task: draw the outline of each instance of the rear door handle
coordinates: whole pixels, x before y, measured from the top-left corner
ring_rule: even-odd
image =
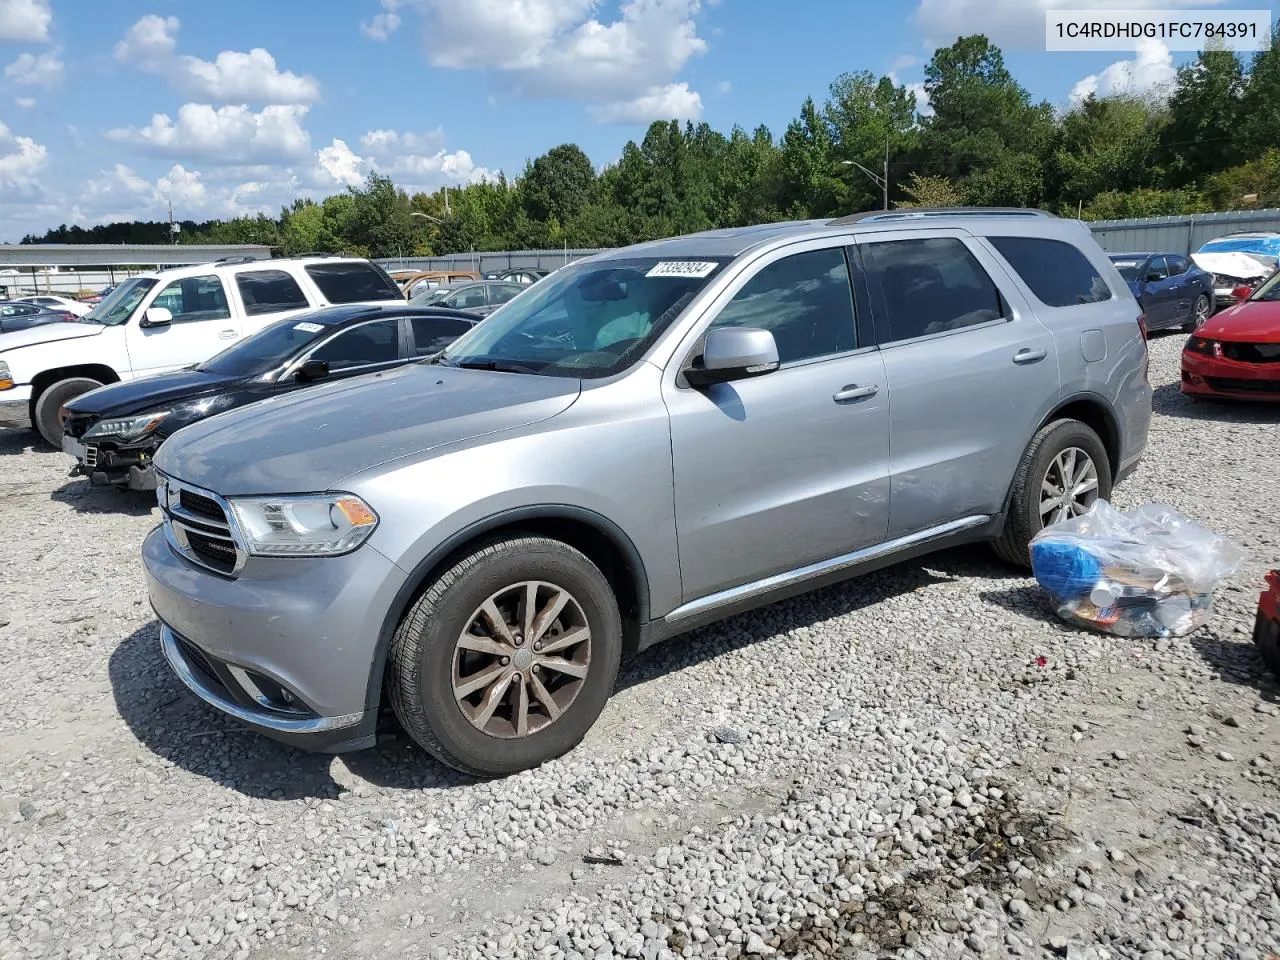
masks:
[[[848,403],[874,396],[878,393],[878,385],[861,386],[854,384],[845,387],[832,396],[835,403]]]
[[[237,332],[233,329],[225,329],[220,331],[218,335],[220,339],[233,339],[237,337]]]
[[[1027,364],[1037,362],[1044,359],[1047,355],[1047,349],[1039,349],[1023,348],[1016,353],[1013,358],[1013,362],[1020,364]]]

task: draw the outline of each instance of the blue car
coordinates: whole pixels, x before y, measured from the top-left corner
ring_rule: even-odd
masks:
[[[1148,330],[1178,328],[1193,330],[1202,325],[1215,309],[1214,276],[1184,256],[1168,253],[1117,253],[1109,256],[1143,309]]]

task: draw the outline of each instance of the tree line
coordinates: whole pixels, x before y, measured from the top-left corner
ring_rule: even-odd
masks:
[[[932,113],[923,117],[907,87],[865,71],[838,76],[821,104],[809,97],[779,138],[764,126],[722,134],[705,123],[654,122],[639,143],[632,141],[599,174],[580,147],[565,143],[528,162],[522,174],[429,193],[407,193],[382,174],[323,200],[299,199],[272,216],[181,224],[180,243],[267,243],[287,255],[313,251],[389,257],[489,250],[616,246],[700,230],[790,219],[818,218],[880,208],[886,156],[892,206],[1034,206],[1074,217],[1109,219],[1280,205],[1280,26],[1270,48],[1247,59],[1227,50],[1208,50],[1178,71],[1170,89],[1141,96],[1091,97],[1065,111],[1034,99],[1007,69],[1001,50],[982,35],[967,36],[935,52],[923,74]],[[169,224],[141,222],[58,228],[22,242],[166,242]]]

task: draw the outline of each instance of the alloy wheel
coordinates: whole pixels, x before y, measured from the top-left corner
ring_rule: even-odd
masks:
[[[1194,307],[1194,322],[1197,329],[1204,324],[1210,315],[1211,303],[1207,296],[1201,295],[1197,300]]]
[[[545,581],[523,581],[493,593],[471,616],[456,643],[452,669],[452,691],[462,713],[474,727],[491,736],[508,739],[528,737],[555,722],[575,701],[590,670],[591,632],[581,605],[567,590]]]
[[[1042,526],[1048,526],[1084,514],[1098,497],[1098,479],[1097,468],[1089,454],[1080,448],[1072,446],[1062,451],[1051,462],[1042,480],[1039,509]]]

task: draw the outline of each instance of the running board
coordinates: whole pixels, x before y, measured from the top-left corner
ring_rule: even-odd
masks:
[[[663,618],[665,622],[672,623],[747,600],[849,568],[879,557],[980,526],[991,519],[989,515],[976,515],[963,518],[824,561],[779,574],[741,586],[731,588],[697,599],[677,608]]]

